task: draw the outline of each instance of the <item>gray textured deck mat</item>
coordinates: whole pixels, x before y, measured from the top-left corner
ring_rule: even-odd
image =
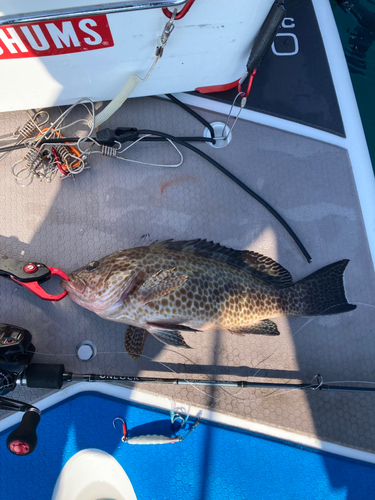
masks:
[[[188,351],[169,348],[149,336],[142,360],[134,361],[124,353],[124,325],[109,322],[78,306],[67,298],[57,303],[45,302],[8,280],[0,279],[0,321],[27,328],[32,332],[37,351],[34,361],[64,363],[67,371],[152,376],[186,376],[199,378],[244,379],[274,377],[280,381],[297,380],[308,382],[319,372],[326,381],[374,381],[375,309],[362,304],[374,303],[374,273],[347,151],[321,142],[240,120],[237,124],[232,142],[227,148],[216,150],[205,144],[199,147],[217,159],[278,209],[300,237],[314,258],[309,265],[288,234],[263,207],[212,166],[184,148],[184,164],[175,170],[126,163],[96,155],[90,161],[92,168],[77,176],[76,181],[55,179],[51,184],[35,181],[27,188],[17,187],[11,174],[11,166],[23,153],[15,152],[0,164],[1,178],[0,252],[11,257],[34,260],[69,271],[119,249],[150,243],[155,240],[204,238],[238,249],[250,249],[272,257],[286,267],[296,281],[325,265],[343,258],[351,259],[346,272],[348,300],[359,305],[354,312],[329,317],[278,319],[280,337],[239,336],[221,332],[184,334],[187,343],[194,348]],[[228,389],[166,386],[149,384],[137,388],[254,421],[268,424],[348,446],[375,452],[375,434],[373,430],[374,394]],[[152,98],[130,100],[105,126],[132,126],[161,130],[177,135],[202,135],[203,126],[173,103]],[[128,156],[149,161],[168,162],[177,156],[167,144],[141,144]],[[28,120],[25,111],[0,115],[0,138]],[[98,349],[97,358],[85,364],[75,356],[77,343],[90,339]],[[21,388],[9,395],[33,403],[50,392]],[[222,120],[223,116],[201,111],[211,121]]]

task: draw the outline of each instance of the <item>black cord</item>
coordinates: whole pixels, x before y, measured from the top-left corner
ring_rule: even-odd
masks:
[[[309,263],[311,263],[312,259],[305,247],[298,237],[289,225],[281,215],[266,201],[245,184],[233,174],[215,160],[199,149],[188,143],[187,140],[191,141],[194,140],[208,142],[215,142],[214,139],[181,137],[177,137],[161,132],[150,130],[137,130],[138,134],[148,134],[156,136],[155,138],[146,138],[143,140],[157,140],[157,138],[164,140],[168,139],[188,148],[212,164],[260,203],[281,223],[291,236]],[[53,139],[42,141],[39,144],[43,144],[62,142],[75,142],[78,138],[66,138],[62,139]],[[11,146],[0,149],[0,153],[26,147],[23,143],[19,145]],[[190,108],[188,108],[190,113]]]
[[[63,138],[49,139],[41,140],[38,145],[49,144],[56,144],[75,143],[79,140],[79,136],[74,138]],[[215,139],[211,138],[199,137],[179,137],[175,139],[178,139],[182,141],[197,142],[209,142],[214,144],[216,143]],[[0,148],[0,153],[10,152],[14,150],[22,149],[31,146],[24,144],[17,144],[19,145],[7,146]],[[158,142],[167,140],[163,137],[147,137],[143,139],[143,141],[152,142]]]
[[[211,136],[212,140],[215,137],[215,133],[213,128],[211,124],[200,115],[193,110],[188,106],[179,100],[174,96],[170,94],[165,94],[171,101],[178,105],[193,116],[209,129]],[[216,141],[214,141],[215,145]]]
[[[229,171],[215,160],[194,146],[171,135],[151,130],[138,130],[138,134],[150,134],[168,139],[188,148],[212,164],[249,194],[266,208],[283,226],[286,229],[302,252],[308,262],[311,263],[312,259],[305,247],[296,234],[285,220],[272,206]]]
[[[0,154],[6,152],[11,152],[11,151],[20,149],[28,147],[24,144],[19,144],[17,145],[5,146],[1,148],[0,149]]]
[[[212,138],[198,137],[177,137],[175,138],[181,141],[198,142],[205,142],[205,143],[209,142],[213,144],[216,144],[216,140]],[[151,142],[160,141],[166,141],[166,138],[162,137],[146,137],[141,141],[147,141]]]

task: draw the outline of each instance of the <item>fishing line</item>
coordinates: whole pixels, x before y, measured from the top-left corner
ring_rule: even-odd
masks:
[[[365,303],[357,302],[356,301],[356,305],[368,306],[369,307],[375,308],[375,305]]]
[[[319,315],[310,318],[300,327],[295,332],[291,334],[291,339],[295,339],[295,338],[301,331],[303,329],[310,323],[315,320],[319,318]],[[281,348],[280,346],[279,348],[275,350],[272,354],[263,360],[259,363],[258,367],[273,356],[282,349]],[[343,304],[334,305],[327,308],[323,310],[320,314],[324,313],[330,309],[339,305],[343,305],[346,303],[341,303]],[[251,377],[247,377],[250,378],[254,378],[259,372],[262,368],[259,368],[255,374]],[[277,393],[280,389],[276,389],[273,394]],[[367,305],[369,304],[365,304],[363,305]],[[375,307],[375,306],[371,306],[371,307]],[[293,390],[295,389],[291,389],[289,390]]]
[[[343,380],[339,381],[334,381],[324,382],[325,385],[340,384],[345,384],[349,383],[358,384],[365,384],[374,385],[375,383],[375,382],[371,381],[350,381]],[[296,388],[292,388],[279,393],[280,389],[277,389],[272,393],[263,397],[262,399],[266,399],[269,397],[276,395],[276,394],[280,396],[284,394],[289,393],[293,391],[299,390],[301,390]],[[311,390],[317,390],[320,388],[318,387],[313,387],[313,380],[318,377],[316,375],[312,380],[309,386],[305,386],[306,389],[311,388],[313,389]],[[288,383],[292,380],[290,380],[286,383]]]
[[[231,397],[238,400],[243,401],[246,399],[237,397],[244,389],[245,388],[240,388],[240,390],[234,395],[230,393],[222,387],[218,386],[224,392]],[[183,354],[178,351],[175,351],[171,349],[165,349],[165,351],[174,353],[178,354],[183,357],[187,360],[193,365],[197,366],[199,365],[190,359],[190,358]],[[212,375],[208,375],[204,373],[200,373],[199,375],[204,375],[208,377],[211,377],[211,380],[213,380]],[[217,399],[221,401],[222,398]],[[214,396],[211,397],[215,398]]]
[[[286,394],[288,394],[294,391],[301,390],[299,389],[295,388],[291,388],[279,393],[280,389],[276,389],[270,394],[262,396],[261,400],[262,399],[267,399],[276,395],[279,396]],[[312,385],[308,385],[310,386],[306,386],[306,389],[313,387]],[[292,380],[290,380],[286,383],[288,383]]]
[[[198,387],[193,383],[182,377],[182,380],[184,380],[188,386],[192,386],[196,390],[206,396],[214,400],[219,401],[223,399],[212,395],[206,392]],[[176,375],[180,374],[174,370],[166,364],[161,361],[152,358],[141,353],[140,357],[150,360],[152,362],[157,363]],[[37,351],[36,355],[39,355],[53,357],[77,357],[76,353],[72,354],[66,353],[57,354],[45,353]],[[96,353],[96,355],[105,354],[125,354],[129,355],[127,351],[100,351]],[[192,364],[197,365],[192,360],[178,351],[174,351],[170,349],[165,350],[179,355],[190,361]],[[246,398],[238,398],[234,395],[230,394],[224,387],[218,387],[229,396],[233,398],[242,401]],[[25,352],[30,352],[32,351],[25,350]],[[240,392],[243,390],[241,388]]]
[[[278,396],[297,390],[300,390],[296,388],[290,388],[292,389],[288,389],[283,392],[277,392],[281,389],[277,389],[270,394],[266,395],[267,396],[262,397],[262,399],[266,399],[270,397],[275,395],[277,393]],[[317,390],[323,383],[323,378],[321,377],[320,383],[318,387],[314,387],[313,386],[313,384],[314,380],[318,378],[318,375],[315,375],[311,381],[309,386],[308,384],[306,387],[306,389],[313,388],[313,390]],[[287,384],[291,382],[292,379],[290,379],[287,383]]]
[[[212,395],[197,387],[193,382],[189,382],[186,378],[181,379],[186,382],[188,386],[192,386],[194,389],[203,394],[207,396],[213,400],[213,402],[221,401],[224,398],[220,398]],[[165,364],[159,361],[155,361],[165,367],[175,374],[178,375],[178,373],[171,368],[169,367]],[[235,397],[228,392],[222,387],[220,387],[226,394],[235,398],[235,399],[244,400],[244,399]],[[181,354],[178,351],[168,350],[169,352],[173,352],[177,354]],[[147,356],[141,355],[142,356],[152,361],[154,361],[153,359]],[[196,364],[190,360],[188,360],[194,364]],[[189,359],[185,355],[186,359]]]
[[[212,399],[217,401],[221,401],[222,399],[207,393],[203,390],[199,388],[192,382],[189,382],[186,378],[182,378],[187,384],[203,394],[210,397]],[[143,357],[153,362],[160,364],[172,372],[176,375],[180,375],[176,371],[162,362],[154,359],[145,355],[141,354],[140,357]],[[187,360],[193,365],[197,365],[197,363],[194,363],[190,358],[183,354],[178,351],[175,351],[171,349],[165,349],[165,351],[180,355]],[[222,387],[219,387],[221,390],[231,397],[235,399],[244,400],[244,398],[236,398],[235,395],[230,394],[227,390]],[[117,351],[113,352],[101,352],[96,354],[116,354]],[[130,354],[126,351],[120,351],[119,354]],[[209,377],[211,376],[202,373],[199,375],[205,375]],[[239,392],[243,390],[241,388]]]

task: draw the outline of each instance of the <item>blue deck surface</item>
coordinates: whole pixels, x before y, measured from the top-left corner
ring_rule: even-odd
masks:
[[[13,456],[5,447],[6,437],[12,429],[0,434],[0,500],[17,500],[31,498],[42,500],[50,500],[56,480],[63,466],[77,452],[86,448],[97,448],[112,454],[124,468],[133,485],[138,500],[185,499],[203,500],[214,499],[325,499],[375,499],[375,467],[365,463],[311,450],[273,439],[267,439],[251,433],[203,422],[183,442],[172,445],[129,445],[121,441],[122,432],[120,421],[115,430],[112,424],[114,417],[125,418],[132,435],[152,433],[171,433],[171,423],[167,412],[157,411],[93,393],[85,393],[76,396],[42,413],[42,418],[38,428],[38,446],[31,455],[24,457]]]

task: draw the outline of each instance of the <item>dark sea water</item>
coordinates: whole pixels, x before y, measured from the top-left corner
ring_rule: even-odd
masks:
[[[346,57],[366,137],[374,171],[375,171],[375,0],[330,0],[332,8]]]

